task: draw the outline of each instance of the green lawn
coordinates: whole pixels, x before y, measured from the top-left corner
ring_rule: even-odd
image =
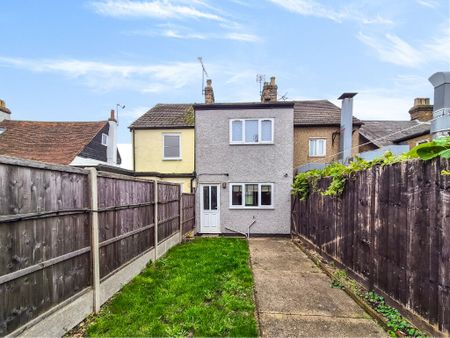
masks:
[[[255,305],[253,299],[253,281],[251,271],[248,264],[249,256],[248,246],[246,240],[226,238],[199,238],[174,248],[163,258],[148,267],[128,284],[101,311],[89,325],[86,333],[90,336],[185,336],[258,336],[255,314]]]

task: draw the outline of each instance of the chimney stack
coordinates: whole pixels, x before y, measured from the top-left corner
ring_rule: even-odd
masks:
[[[214,91],[212,87],[212,81],[211,79],[207,79],[206,84],[206,86],[204,90],[205,102],[205,104],[215,104]]]
[[[352,155],[352,144],[353,122],[353,97],[357,95],[357,93],[344,93],[337,99],[342,100],[341,117],[340,143],[340,159],[346,164]]]
[[[270,79],[270,83],[268,82],[264,82],[264,83],[261,96],[261,102],[276,102],[277,100],[277,91],[278,87],[275,82],[275,78],[273,75]]]
[[[108,133],[107,150],[107,163],[112,165],[116,165],[117,163],[117,128],[118,126],[117,121],[115,115],[115,111],[111,109],[110,118],[108,119],[109,129]]]
[[[415,98],[414,101],[414,105],[409,111],[409,115],[410,113],[411,120],[415,120],[423,122],[429,121],[432,119],[433,115],[433,105],[430,104],[430,99],[428,98]]]
[[[431,128],[431,132],[433,139],[443,136],[450,136],[450,72],[437,72],[430,77],[429,80],[434,87],[434,96],[433,117],[434,121],[432,121]]]
[[[10,110],[6,107],[5,101],[1,100],[0,101],[0,122],[4,120],[10,120],[11,118],[11,114]]]

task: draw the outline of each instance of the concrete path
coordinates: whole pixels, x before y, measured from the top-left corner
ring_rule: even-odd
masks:
[[[348,337],[387,336],[383,329],[366,314],[344,291],[331,287],[331,281],[305,254],[288,239],[271,238],[250,239],[250,254],[255,283],[257,308],[262,336],[267,337],[330,337],[343,336]]]

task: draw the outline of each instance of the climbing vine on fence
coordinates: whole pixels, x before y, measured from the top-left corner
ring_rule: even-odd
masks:
[[[334,162],[322,169],[316,169],[297,174],[292,185],[292,192],[304,201],[312,191],[318,191],[317,184],[318,180],[325,177],[331,177],[331,184],[323,191],[319,192],[326,196],[338,196],[343,193],[347,180],[353,175],[358,172],[366,170],[376,165],[386,166],[406,160],[416,158],[420,158],[423,160],[429,160],[437,157],[450,158],[450,137],[444,137],[417,146],[407,153],[397,156],[393,155],[390,151],[386,152],[382,157],[373,160],[367,161],[359,157],[355,157],[347,166],[337,162]],[[450,175],[450,170],[443,170],[441,175]]]

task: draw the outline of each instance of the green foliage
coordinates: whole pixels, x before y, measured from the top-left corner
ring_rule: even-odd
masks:
[[[416,156],[424,160],[429,160],[437,157],[446,158],[446,159],[450,158],[450,137],[442,137],[426,143],[420,144],[413,148],[409,153],[412,156]]]
[[[292,185],[292,192],[302,200],[306,199],[312,191],[318,191],[317,186],[317,182],[320,178],[331,177],[331,182],[325,191],[321,191],[322,194],[326,196],[338,196],[343,193],[347,180],[353,175],[358,172],[366,170],[376,165],[380,165],[382,166],[389,165],[409,159],[414,157],[414,155],[409,153],[398,156],[393,155],[393,153],[388,151],[382,157],[369,161],[367,161],[359,157],[355,157],[347,166],[337,162],[332,163],[322,169],[317,169],[297,174]]]
[[[149,266],[122,289],[101,311],[88,326],[85,336],[101,336],[105,337],[130,336],[176,337],[199,336],[237,336],[256,337],[258,333],[254,314],[255,306],[253,299],[253,278],[248,264],[249,254],[247,242],[241,239],[221,238],[199,238],[174,247],[164,258]]]
[[[387,325],[389,328],[389,335],[395,337],[399,335],[404,335],[410,337],[426,337],[424,333],[414,327],[406,320],[402,317],[398,310],[386,304],[384,298],[378,295],[375,292],[371,291],[370,292],[366,292],[364,298],[369,305],[376,311],[384,316],[388,320]]]

